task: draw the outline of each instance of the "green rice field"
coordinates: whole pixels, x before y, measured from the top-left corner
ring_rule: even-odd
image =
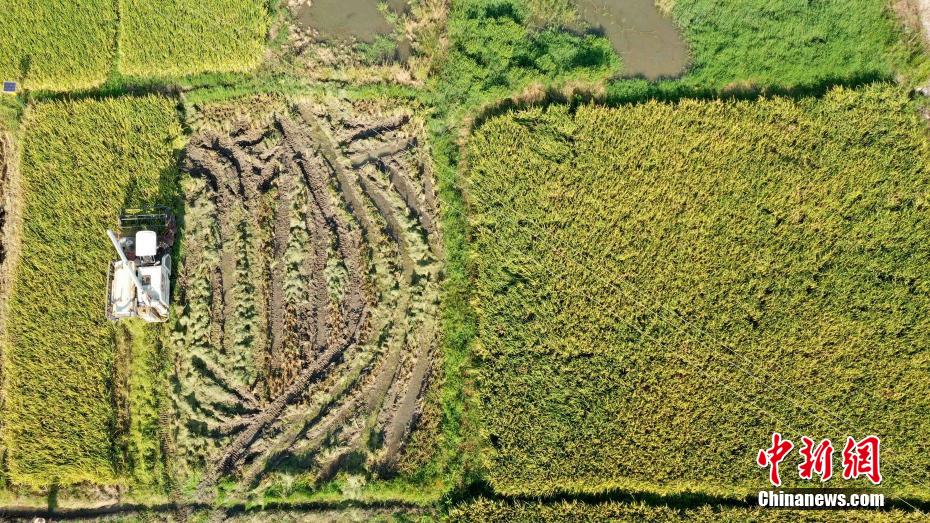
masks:
[[[831,83],[852,83],[892,78],[898,69],[908,69],[916,64],[907,65],[914,51],[902,39],[904,31],[892,12],[890,3],[882,0],[830,1],[783,0],[776,2],[761,0],[658,0],[681,28],[691,50],[691,64],[684,83],[701,88],[757,88],[776,87],[794,89],[812,88]],[[927,62],[925,58],[916,57],[917,61]]]

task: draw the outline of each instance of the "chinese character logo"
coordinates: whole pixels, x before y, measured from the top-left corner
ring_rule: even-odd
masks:
[[[878,436],[870,435],[856,442],[852,437],[848,437],[842,453],[843,457],[843,478],[848,480],[864,476],[874,484],[878,484],[883,480],[880,471],[880,460],[879,456],[880,442]]]
[[[823,439],[814,449],[814,441],[806,436],[802,436],[802,445],[800,452],[803,458],[802,462],[798,467],[800,479],[811,480],[814,473],[820,476],[821,482],[829,480],[832,475],[832,458],[834,450],[830,439]]]
[[[787,440],[783,439],[780,433],[776,432],[772,434],[772,446],[768,449],[761,449],[757,457],[757,463],[761,468],[770,467],[770,481],[775,486],[781,486],[781,480],[779,470],[779,464],[794,447],[793,443]]]
[[[882,481],[880,470],[880,441],[877,436],[869,435],[857,441],[852,437],[848,437],[842,452],[843,478],[847,480],[856,479],[863,476],[876,485]],[[806,436],[802,436],[799,452],[802,458],[801,463],[797,466],[799,477],[804,480],[812,480],[815,474],[824,482],[833,476],[833,460],[834,448],[830,439],[824,439],[815,445],[815,440]],[[772,444],[770,448],[760,450],[757,456],[757,464],[763,468],[769,468],[769,480],[775,487],[781,486],[782,480],[778,466],[788,455],[795,446],[776,431],[772,435]]]

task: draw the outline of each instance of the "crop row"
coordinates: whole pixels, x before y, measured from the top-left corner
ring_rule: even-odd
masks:
[[[656,523],[690,522],[699,523],[751,521],[761,523],[787,521],[814,523],[866,522],[875,523],[911,522],[923,521],[924,515],[897,510],[878,511],[838,511],[754,509],[739,507],[704,505],[693,508],[679,508],[635,502],[628,503],[612,502],[589,503],[566,501],[548,503],[527,501],[515,502],[479,498],[456,506],[450,512],[446,520],[464,523],[502,523],[582,521],[588,522],[607,521],[636,521]]]

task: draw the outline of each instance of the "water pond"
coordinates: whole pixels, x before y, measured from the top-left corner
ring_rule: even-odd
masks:
[[[298,8],[295,13],[298,23],[303,26],[316,30],[324,40],[355,40],[362,43],[373,43],[376,37],[390,35],[394,29],[379,9],[377,0],[312,0],[311,5],[305,5]],[[405,13],[408,7],[407,0],[387,0],[386,4],[391,12],[399,14]],[[397,47],[398,59],[405,60],[409,54],[409,44],[405,41],[399,41]]]
[[[581,18],[591,29],[604,35],[610,42],[623,61],[623,76],[641,76],[652,80],[662,77],[674,77],[682,73],[687,66],[689,58],[688,47],[674,22],[659,11],[653,0],[575,0]]]

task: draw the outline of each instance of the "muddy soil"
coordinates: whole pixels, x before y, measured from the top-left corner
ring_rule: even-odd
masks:
[[[6,332],[6,311],[12,285],[12,278],[18,261],[20,229],[22,220],[16,206],[19,189],[19,180],[17,168],[18,152],[13,136],[5,130],[0,129],[0,333]],[[5,400],[3,392],[5,375],[2,363],[4,358],[3,347],[0,345],[0,408],[2,408]],[[0,460],[4,459],[5,449],[0,441]],[[0,418],[0,432],[3,428],[3,420]]]
[[[659,10],[654,0],[575,0],[581,19],[591,28],[603,34],[610,42],[622,59],[622,69],[625,76],[640,76],[653,80],[663,77],[674,77],[680,75],[688,64],[689,56],[687,45],[674,22]]]
[[[391,33],[393,29],[386,17],[378,8],[378,3],[371,0],[314,0],[308,5],[304,4],[295,9],[295,15],[301,25],[316,30],[324,38],[351,39],[371,43],[377,35],[386,35]],[[400,14],[407,12],[407,0],[391,0],[386,2],[389,13]]]
[[[10,231],[7,223],[10,198],[9,192],[13,166],[14,156],[12,138],[4,131],[0,130],[0,332],[5,332],[5,314],[6,304],[11,282],[9,277],[12,273],[7,258],[7,248],[9,244],[8,236]],[[4,358],[2,346],[0,349],[0,410],[4,405],[3,385],[5,377],[3,365]],[[0,460],[4,460],[6,451],[2,442],[0,442]],[[3,430],[3,420],[0,418],[0,430]]]
[[[14,152],[12,139],[5,131],[0,131],[0,267],[3,266],[7,255],[5,242],[6,238],[3,233],[6,229],[7,221],[8,217],[9,197],[8,193],[14,164]],[[1,279],[0,284],[5,284],[5,279]]]
[[[914,1],[920,22],[923,35],[926,42],[930,42],[930,0],[914,0]]]
[[[370,0],[314,0],[308,4],[302,4],[294,8],[293,12],[299,27],[316,35],[317,39],[327,42],[352,42],[373,43],[377,37],[390,36],[395,30],[387,17],[405,14],[408,10],[407,0],[390,0],[385,2],[387,11],[382,13],[377,2]],[[409,42],[403,38],[397,42],[395,59],[402,62],[409,58],[411,50]]]
[[[189,473],[202,474],[200,494],[206,497],[220,478],[234,478],[242,491],[273,483],[278,472],[297,473],[320,483],[342,469],[363,470],[386,477],[393,475],[418,419],[436,351],[440,236],[433,182],[427,166],[421,161],[422,128],[405,109],[329,101],[296,103],[267,117],[203,127],[186,148],[185,253],[178,268],[182,313],[176,326],[176,441]]]

